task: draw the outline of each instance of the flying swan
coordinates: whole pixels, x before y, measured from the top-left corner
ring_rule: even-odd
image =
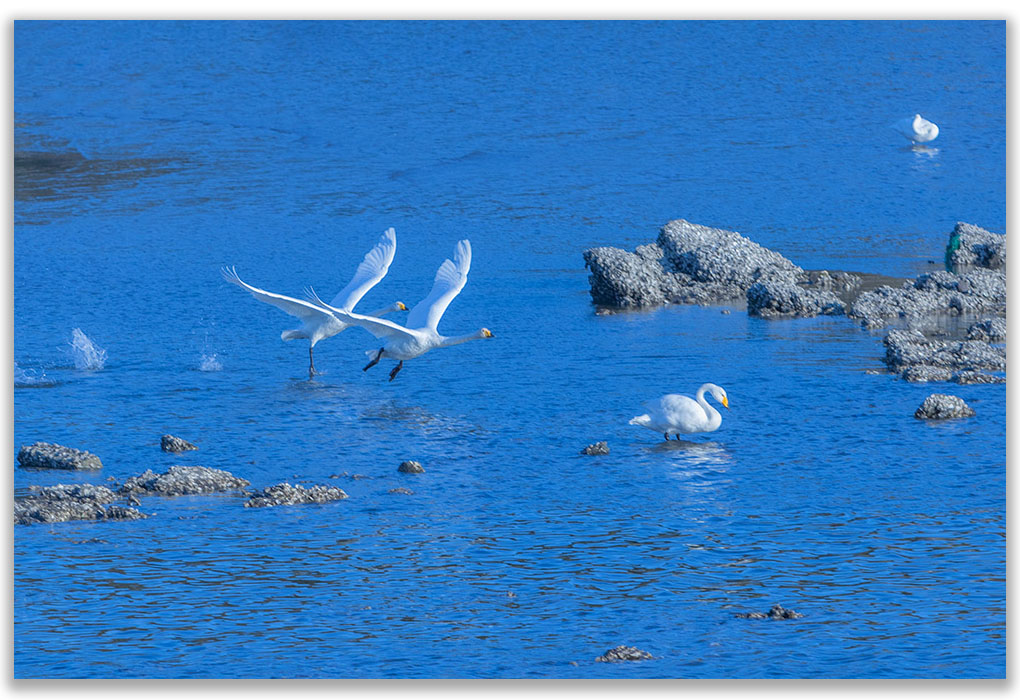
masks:
[[[242,281],[233,267],[224,267],[220,270],[225,280],[247,290],[258,300],[276,307],[302,321],[300,328],[284,331],[280,336],[285,341],[303,337],[309,340],[309,380],[315,375],[313,349],[317,342],[336,335],[350,326],[319,306],[307,301],[269,292],[252,286]],[[339,308],[349,311],[360,301],[363,296],[385,276],[394,257],[396,248],[396,238],[394,229],[390,228],[381,235],[379,242],[365,255],[353,278],[344,289],[338,293],[331,303]],[[369,313],[370,316],[379,316],[407,308],[402,302],[398,301],[389,306]]]
[[[685,395],[669,394],[647,404],[648,413],[630,419],[629,424],[641,426],[664,434],[665,439],[669,440],[669,434],[675,434],[678,441],[680,432],[686,434],[716,431],[720,427],[722,420],[720,413],[708,403],[704,396],[707,390],[717,402],[729,409],[728,400],[725,390],[713,383],[706,383],[699,388],[694,399]]]
[[[372,360],[362,369],[366,371],[384,358],[391,358],[399,361],[389,374],[391,382],[402,368],[403,362],[420,356],[434,348],[448,347],[472,340],[494,337],[486,327],[469,335],[449,337],[438,334],[437,326],[449,304],[465,285],[471,261],[471,249],[469,241],[465,239],[457,243],[453,261],[446,259],[437,271],[431,293],[411,309],[406,318],[406,325],[402,326],[389,320],[359,314],[322,302],[313,290],[309,290],[311,297],[319,304],[347,324],[359,325],[384,342],[383,347],[378,350],[365,351]]]
[[[909,117],[894,123],[893,128],[910,140],[915,143],[925,143],[933,140],[939,135],[939,127],[935,124],[925,119],[916,113],[913,117]]]

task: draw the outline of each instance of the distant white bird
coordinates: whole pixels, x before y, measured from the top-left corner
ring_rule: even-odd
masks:
[[[933,140],[939,135],[939,127],[935,124],[925,119],[920,114],[916,114],[912,117],[909,117],[894,123],[893,128],[910,140],[915,143],[925,143]]]
[[[672,433],[680,440],[679,433],[689,434],[715,431],[720,427],[722,420],[720,413],[708,403],[704,396],[707,390],[714,399],[729,409],[728,400],[725,390],[713,383],[706,383],[699,388],[694,399],[686,395],[669,394],[647,404],[648,413],[630,419],[629,424],[641,426],[664,434],[666,441]]]
[[[335,335],[352,325],[339,320],[331,313],[311,302],[265,291],[247,284],[241,280],[233,267],[225,267],[220,271],[225,280],[246,289],[258,300],[278,308],[302,321],[301,328],[284,331],[280,337],[285,341],[300,338],[309,338],[309,379],[315,375],[313,349],[317,342]],[[348,285],[336,295],[331,304],[349,312],[370,289],[385,276],[394,257],[396,248],[395,230],[391,228],[382,234],[379,241],[365,256]],[[398,301],[389,306],[369,313],[370,316],[379,316],[407,308],[402,302]]]
[[[384,340],[384,346],[377,351],[373,350],[365,352],[372,360],[362,369],[366,371],[385,357],[400,360],[390,373],[391,382],[402,368],[403,361],[415,358],[435,348],[452,346],[475,339],[490,338],[494,336],[486,327],[470,335],[447,337],[439,334],[437,328],[439,321],[450,303],[465,285],[471,261],[471,248],[468,240],[461,240],[456,247],[454,261],[446,259],[438,269],[430,294],[409,311],[405,327],[388,320],[354,313],[326,304],[311,290],[312,298],[324,308],[336,315],[342,322],[361,326],[376,337]]]

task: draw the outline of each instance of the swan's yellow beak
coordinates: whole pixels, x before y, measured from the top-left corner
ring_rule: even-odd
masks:
[[[482,337],[487,338],[489,338],[494,337],[492,333],[492,332],[487,329],[483,328],[482,331]]]
[[[397,302],[397,306],[400,311],[406,311],[407,309],[406,305],[402,302]]]
[[[722,404],[728,409],[729,409],[728,399],[725,395],[722,400]]]

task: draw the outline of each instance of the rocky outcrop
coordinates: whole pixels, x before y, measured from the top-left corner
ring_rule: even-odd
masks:
[[[14,506],[14,524],[52,523],[76,520],[128,520],[141,519],[147,516],[133,508],[110,504],[117,499],[117,495],[106,487],[87,484],[57,485],[38,489],[30,495],[15,499]]]
[[[981,341],[954,341],[946,342],[929,338],[917,330],[891,330],[883,341],[886,348],[885,362],[891,371],[903,373],[903,378],[912,381],[960,381],[964,383],[978,383],[983,381],[975,371],[983,369],[1004,371],[1006,367],[1006,349]]]
[[[748,287],[746,294],[748,315],[764,318],[795,317],[811,317],[819,315],[842,315],[845,311],[844,303],[831,291],[807,289],[791,282],[779,280],[770,280],[763,282],[757,282]]]
[[[402,473],[408,473],[415,474],[424,473],[425,471],[424,467],[419,462],[410,460],[401,463],[398,468],[398,471]]]
[[[1006,236],[988,231],[975,225],[959,222],[950,235],[946,258],[947,266],[954,270],[975,266],[991,269],[1004,269],[1006,264]]]
[[[652,654],[632,646],[621,645],[607,651],[602,655],[595,658],[595,662],[611,662],[648,660],[653,658]]]
[[[272,507],[284,505],[293,505],[331,502],[348,498],[347,494],[340,488],[319,485],[306,488],[299,485],[291,485],[286,482],[260,490],[253,494],[245,504],[245,507]]]
[[[599,441],[589,445],[581,450],[581,454],[597,456],[602,455],[608,455],[610,452],[607,441]]]
[[[916,365],[908,367],[902,371],[901,376],[904,380],[915,383],[932,382],[952,382],[960,384],[992,384],[1005,383],[1006,377],[976,370],[965,370],[955,371],[942,367],[936,367],[928,365]]]
[[[879,328],[890,319],[918,319],[938,314],[958,315],[965,313],[1005,313],[1006,303],[1006,278],[1004,270],[974,269],[961,274],[939,271],[922,274],[913,281],[905,282],[901,288],[882,286],[859,295],[849,308],[848,315],[859,320],[865,328]]]
[[[200,449],[193,444],[187,441],[175,436],[167,434],[161,437],[161,448],[163,452],[177,453]]]
[[[241,489],[249,485],[249,481],[234,476],[227,471],[200,466],[171,466],[165,473],[157,474],[150,469],[138,476],[128,478],[117,492],[121,494],[157,495],[164,496],[193,495]]]
[[[781,620],[802,618],[804,615],[793,610],[783,608],[780,604],[774,604],[767,613],[758,612],[742,613],[737,613],[734,617],[746,619],[758,619]]]
[[[920,419],[937,419],[935,420],[968,417],[975,415],[975,411],[964,402],[963,398],[945,394],[932,394],[926,398],[922,404],[915,412],[914,417]]]
[[[584,251],[583,255],[586,266],[592,271],[589,277],[592,300],[597,304],[625,308],[634,308],[660,306],[679,296],[680,286],[677,279],[665,271],[659,261],[661,250],[654,246],[659,256],[651,257],[656,253],[647,246],[642,246],[646,254],[633,253],[614,247],[599,247]]]
[[[89,452],[59,445],[42,442],[37,442],[31,445],[21,447],[17,458],[20,465],[25,468],[48,469],[81,470],[92,470],[101,469],[103,465],[99,457]]]
[[[967,334],[968,339],[990,342],[1001,342],[1006,340],[1006,318],[989,318],[972,324],[968,329]]]

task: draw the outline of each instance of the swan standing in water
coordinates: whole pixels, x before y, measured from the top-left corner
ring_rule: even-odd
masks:
[[[234,268],[223,267],[221,273],[225,280],[245,289],[260,301],[272,305],[301,320],[300,328],[284,331],[280,336],[285,341],[306,337],[309,341],[309,380],[315,373],[313,350],[316,343],[339,333],[351,325],[338,319],[332,314],[311,302],[269,292],[249,285],[241,280]],[[338,293],[331,303],[349,312],[364,295],[386,275],[394,257],[396,248],[395,230],[391,228],[382,234],[379,241],[365,256],[348,285]],[[389,306],[369,313],[370,316],[380,316],[391,312],[406,310],[406,305],[398,301]]]
[[[679,441],[679,433],[687,434],[716,431],[720,426],[722,421],[721,414],[707,402],[704,396],[707,391],[718,402],[729,409],[728,400],[725,390],[713,383],[706,383],[699,388],[694,399],[686,395],[669,394],[647,404],[648,413],[630,419],[629,424],[641,426],[664,434],[666,440],[670,440],[669,435],[674,434]]]
[[[450,337],[438,334],[437,326],[449,304],[465,285],[471,261],[471,249],[469,241],[465,239],[457,243],[453,261],[446,259],[438,269],[430,294],[411,309],[406,318],[406,325],[402,326],[389,320],[358,314],[326,304],[310,289],[310,295],[320,305],[334,314],[344,323],[358,325],[384,341],[384,346],[377,351],[371,350],[365,353],[373,359],[362,369],[366,371],[384,358],[391,358],[399,361],[389,374],[391,382],[402,368],[403,361],[416,358],[434,348],[447,347],[476,339],[489,338],[494,336],[486,327],[469,335]]]
[[[903,119],[893,125],[893,128],[910,140],[915,143],[926,143],[935,139],[939,133],[939,127],[935,124],[925,119],[918,114],[913,115],[915,116]]]

